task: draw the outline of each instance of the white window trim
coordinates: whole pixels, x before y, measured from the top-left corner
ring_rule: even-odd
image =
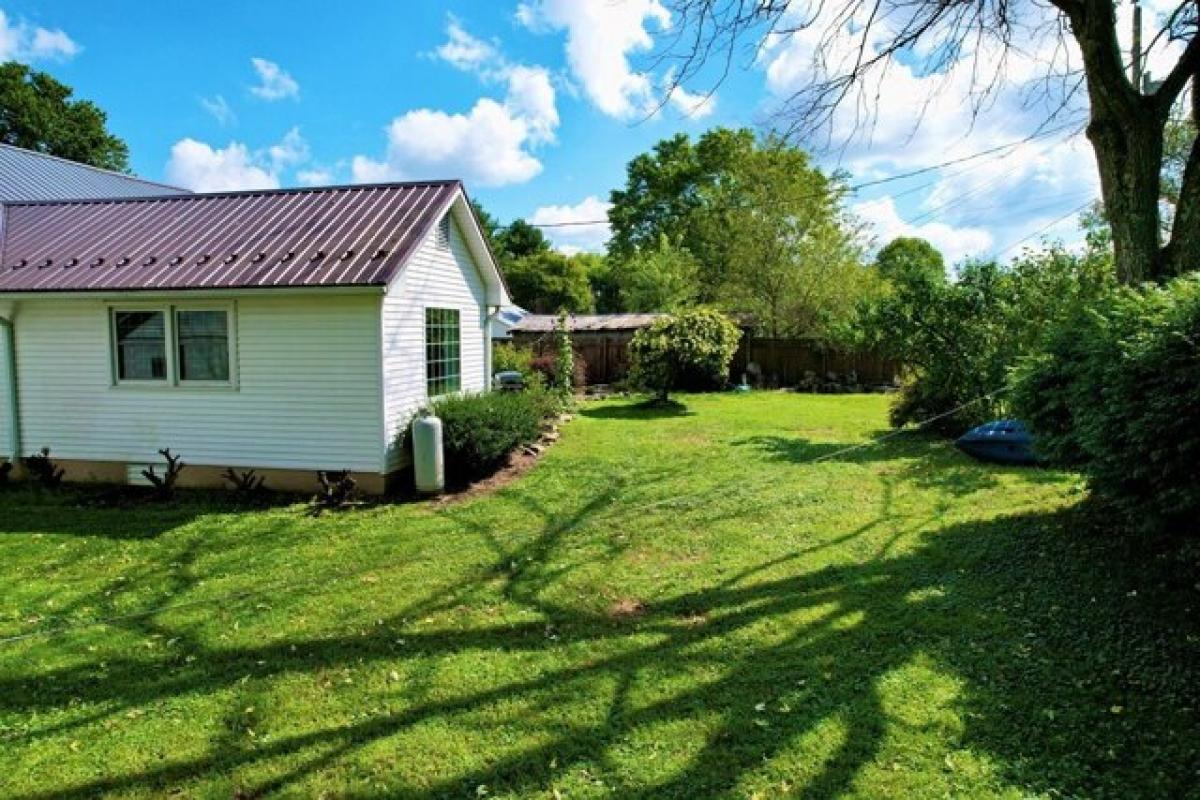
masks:
[[[421,319],[423,364],[424,368],[422,378],[426,397],[431,401],[460,394],[462,390],[462,310],[455,306],[441,306],[431,305],[423,307]],[[458,315],[459,353],[458,364],[458,389],[436,395],[429,394],[429,356],[428,325],[427,316],[429,310],[442,311],[455,311]]]
[[[123,389],[160,389],[236,390],[239,386],[236,301],[198,301],[175,303],[133,301],[107,303],[106,310],[108,317],[110,372],[111,387]],[[177,312],[194,311],[225,311],[227,316],[229,371],[229,380],[184,380],[180,378],[178,361]],[[116,313],[128,311],[158,311],[164,314],[166,360],[166,377],[162,379],[120,379],[119,374],[118,345],[116,326]]]

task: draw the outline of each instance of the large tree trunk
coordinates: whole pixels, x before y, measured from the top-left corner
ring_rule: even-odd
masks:
[[[1122,283],[1134,283],[1161,278],[1165,269],[1160,251],[1160,178],[1165,120],[1158,120],[1149,111],[1135,122],[1119,120],[1093,99],[1091,121],[1086,131],[1095,151],[1101,182],[1102,197],[1112,232],[1117,276]]]
[[[1200,264],[1200,143],[1194,146],[1185,171],[1170,240],[1164,248],[1160,235],[1161,175],[1165,129],[1174,101],[1200,68],[1200,51],[1196,41],[1190,42],[1179,62],[1155,92],[1146,95],[1128,79],[1117,36],[1115,4],[1109,0],[1052,0],[1069,18],[1073,35],[1080,46],[1086,73],[1091,115],[1087,133],[1095,151],[1106,214],[1112,229],[1117,276],[1123,282],[1161,281]]]

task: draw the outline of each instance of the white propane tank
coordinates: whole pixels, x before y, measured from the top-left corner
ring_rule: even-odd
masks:
[[[412,438],[416,490],[422,494],[438,494],[444,490],[444,468],[442,424],[440,418],[423,412],[413,423]]]

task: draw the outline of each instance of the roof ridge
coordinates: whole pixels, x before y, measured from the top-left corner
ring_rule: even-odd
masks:
[[[40,200],[17,200],[4,202],[8,206],[80,205],[89,204],[150,202],[155,201],[190,201],[223,198],[322,192],[390,188],[410,188],[422,186],[449,186],[462,184],[461,179],[425,180],[338,184],[318,186],[284,187],[269,189],[230,190],[214,192],[192,192],[176,195],[156,195],[50,199]]]
[[[149,185],[184,192],[190,191],[181,187],[163,182],[150,180],[142,177],[88,164],[52,154],[21,147],[0,141],[0,148],[12,150],[50,160],[63,163],[68,165]]]

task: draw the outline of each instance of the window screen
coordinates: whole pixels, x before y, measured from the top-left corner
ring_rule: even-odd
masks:
[[[176,315],[176,330],[178,346],[179,376],[180,381],[228,381],[230,376],[228,313],[223,310],[179,310]]]
[[[167,373],[165,315],[163,311],[114,311],[117,351],[117,371],[119,380],[166,380]]]
[[[461,387],[461,373],[459,311],[455,309],[426,308],[425,313],[425,328],[427,391],[428,396],[434,397],[458,391]]]

